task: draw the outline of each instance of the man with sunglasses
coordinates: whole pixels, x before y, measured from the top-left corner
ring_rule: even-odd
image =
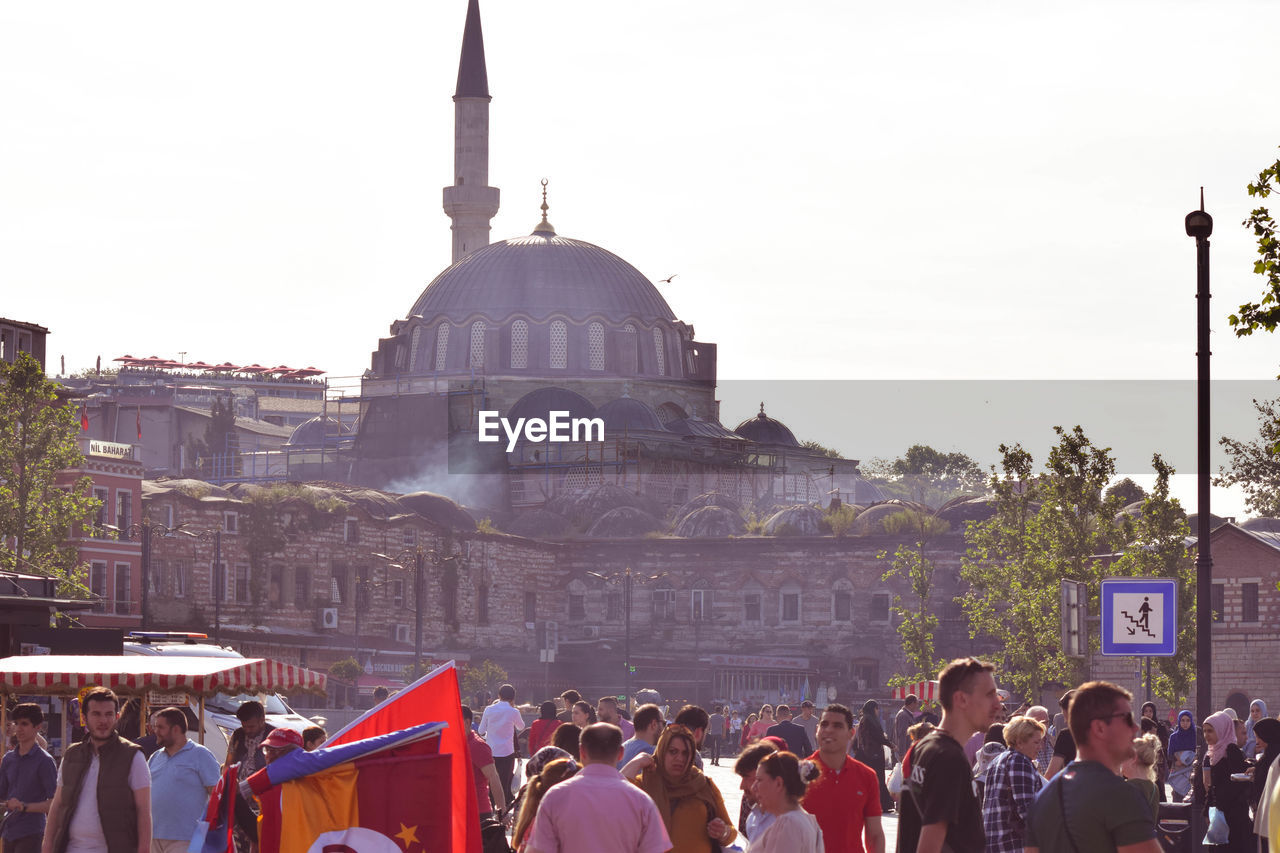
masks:
[[[1151,809],[1136,788],[1126,783],[1119,774],[1122,764],[1134,754],[1133,740],[1138,732],[1129,692],[1116,685],[1096,680],[1080,687],[1072,698],[1067,713],[1068,726],[1077,746],[1077,758],[1043,788],[1028,811],[1026,853],[1162,853]]]

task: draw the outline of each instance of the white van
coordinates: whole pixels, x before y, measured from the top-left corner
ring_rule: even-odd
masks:
[[[240,724],[235,714],[240,705],[247,701],[256,700],[263,704],[267,721],[271,726],[290,728],[301,732],[313,725],[312,721],[298,714],[277,694],[239,694],[234,696],[220,693],[205,699],[204,745],[211,750],[220,763],[224,761],[230,736]],[[125,635],[123,653],[127,655],[148,655],[172,657],[219,657],[244,659],[243,655],[233,649],[207,642],[208,638],[205,634],[170,632],[130,632]],[[199,714],[199,700],[194,698],[187,702],[193,716]],[[191,731],[188,736],[193,740],[198,740],[198,732]],[[152,713],[160,708],[151,707]]]

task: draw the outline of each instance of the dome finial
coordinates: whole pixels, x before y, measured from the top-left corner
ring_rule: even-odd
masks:
[[[547,215],[549,208],[547,201],[547,193],[548,179],[544,178],[541,180],[542,192],[542,205],[541,203],[542,218],[541,222],[534,228],[533,233],[538,234],[546,234],[554,236],[555,232],[554,227],[548,222]]]
[[[764,417],[765,413],[765,405],[763,401],[760,404],[760,408],[759,415]]]

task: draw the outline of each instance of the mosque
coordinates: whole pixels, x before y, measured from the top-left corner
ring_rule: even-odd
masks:
[[[447,494],[470,506],[515,513],[547,504],[565,493],[612,485],[644,497],[658,514],[711,490],[747,506],[828,502],[833,495],[863,505],[881,498],[877,489],[859,477],[856,460],[831,458],[803,447],[789,428],[765,410],[730,429],[719,423],[716,344],[697,339],[693,324],[680,320],[653,282],[628,262],[601,247],[558,233],[548,217],[547,182],[543,181],[542,215],[528,235],[490,242],[490,222],[499,209],[500,189],[489,186],[489,89],[478,0],[468,2],[455,95],[454,182],[443,189],[443,207],[452,222],[452,264],[432,280],[378,345],[362,378],[359,421],[338,465],[327,464],[323,476],[396,491],[429,490]],[[498,412],[510,422],[559,412],[603,422],[603,440],[550,443],[521,439],[506,453],[505,442],[483,445],[476,439],[480,412]],[[310,423],[291,440],[290,478],[307,479],[317,475],[300,449],[325,431]]]

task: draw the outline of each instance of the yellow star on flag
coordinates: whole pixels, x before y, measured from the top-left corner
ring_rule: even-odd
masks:
[[[416,835],[417,826],[408,827],[401,822],[401,832],[397,833],[395,837],[400,838],[407,852],[411,844],[420,843]]]

